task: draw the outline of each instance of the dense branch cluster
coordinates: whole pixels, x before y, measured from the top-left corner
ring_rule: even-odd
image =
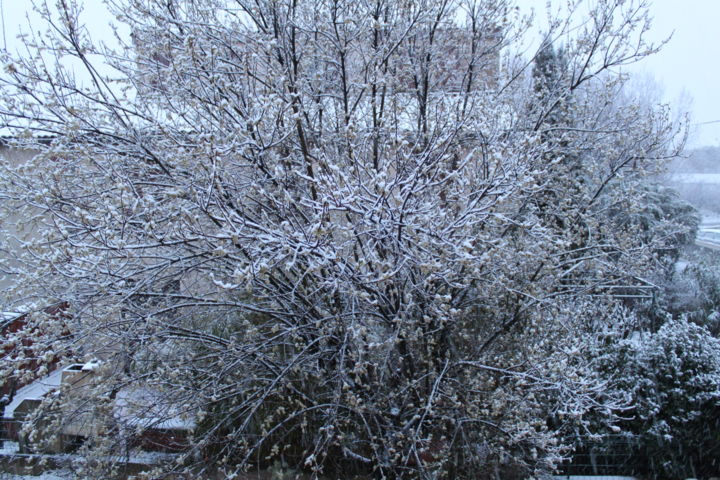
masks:
[[[83,406],[112,401],[121,389],[153,387],[153,402],[197,423],[186,455],[168,468],[235,470],[281,462],[319,474],[356,471],[392,478],[419,478],[524,475],[550,470],[567,453],[559,435],[585,429],[587,412],[608,416],[626,405],[584,355],[599,335],[629,317],[618,297],[630,297],[668,270],[668,241],[690,229],[663,216],[661,235],[639,234],[627,219],[643,216],[643,178],[674,152],[674,131],[665,111],[641,109],[629,102],[615,68],[653,52],[642,40],[648,12],[635,1],[598,1],[558,54],[547,41],[537,62],[552,60],[555,68],[530,68],[512,55],[526,22],[506,0],[236,0],[108,1],[133,34],[131,43],[113,50],[93,44],[78,23],[77,7],[62,0],[51,38],[38,39],[33,58],[6,58],[0,112],[3,126],[14,131],[13,147],[38,152],[19,166],[3,166],[2,203],[17,223],[12,238],[20,246],[4,264],[14,281],[7,298],[39,307],[61,300],[69,305],[62,330],[52,329],[53,317],[37,316],[36,351],[53,346],[47,362],[97,359],[102,365]],[[116,426],[96,432],[95,446],[115,447],[102,440],[133,429]],[[76,79],[61,62],[70,56],[85,70]],[[563,34],[561,21],[551,28],[548,40]],[[4,364],[11,374],[23,359],[15,357]]]

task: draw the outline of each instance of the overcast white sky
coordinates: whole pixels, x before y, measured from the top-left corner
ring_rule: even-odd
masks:
[[[653,27],[649,35],[650,39],[657,41],[672,35],[671,42],[658,54],[645,60],[633,70],[651,75],[663,88],[665,101],[678,102],[683,96],[692,98],[691,112],[695,126],[690,139],[690,146],[720,145],[720,97],[718,85],[720,78],[720,24],[720,0],[650,0],[654,20]],[[27,31],[26,13],[30,8],[30,0],[0,0],[3,15],[2,44],[13,50],[18,47],[16,38],[21,26]],[[102,39],[108,31],[109,17],[100,0],[84,0],[85,10],[83,17],[93,35]],[[539,9],[539,16],[543,15],[546,0],[519,0],[521,5]]]
[[[659,40],[672,34],[672,39],[658,55],[645,59],[639,68],[652,74],[664,85],[666,98],[669,102],[675,100],[685,92],[692,97],[692,114],[694,123],[707,124],[697,126],[691,141],[692,145],[720,145],[720,57],[720,0],[652,0],[654,21],[651,37]]]

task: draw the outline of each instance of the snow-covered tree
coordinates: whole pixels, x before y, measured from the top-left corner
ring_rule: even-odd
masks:
[[[35,343],[53,347],[47,358],[98,360],[103,364],[82,403],[102,409],[127,389],[152,388],[153,410],[190,418],[197,425],[186,455],[166,468],[193,469],[196,475],[281,463],[314,472],[372,472],[379,477],[408,478],[521,476],[550,470],[567,452],[557,435],[571,424],[582,428],[585,412],[620,406],[583,354],[616,319],[613,291],[662,268],[655,255],[658,239],[620,227],[611,219],[614,206],[635,208],[644,174],[674,153],[674,131],[665,111],[646,112],[618,101],[624,78],[614,70],[655,50],[642,39],[649,20],[644,2],[613,0],[595,2],[582,22],[554,21],[549,36],[564,36],[564,69],[552,91],[539,96],[529,80],[532,63],[513,56],[526,22],[509,0],[108,0],[119,21],[129,26],[133,38],[115,50],[93,42],[79,23],[79,9],[72,1],[61,0],[55,13],[43,7],[51,27],[47,36],[28,39],[28,57],[3,56],[1,125],[14,133],[14,148],[37,150],[35,158],[2,173],[3,205],[29,235],[17,235],[22,247],[6,264],[15,279],[7,300],[39,306],[60,300],[69,303],[63,334]],[[572,100],[572,122],[551,121],[558,97]],[[565,158],[582,163],[582,181],[563,179]],[[93,434],[109,437],[139,429],[132,423]],[[37,316],[35,332],[51,332],[52,318]]]

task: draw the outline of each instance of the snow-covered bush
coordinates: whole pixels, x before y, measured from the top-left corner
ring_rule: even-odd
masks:
[[[716,338],[720,333],[720,275],[716,264],[699,261],[684,266],[677,271],[666,287],[664,302],[664,308],[671,314],[675,316],[685,315],[688,319],[699,325],[705,326]]]
[[[633,408],[624,414],[628,418],[618,424],[634,446],[634,473],[653,478],[663,479],[706,478],[720,474],[720,433],[720,341],[703,328],[682,318],[669,320],[655,333],[637,334],[612,346],[604,356],[603,367],[617,382],[617,387],[631,395]]]
[[[644,176],[675,151],[674,128],[664,110],[642,111],[618,97],[624,78],[612,71],[655,50],[641,38],[649,17],[639,1],[611,0],[595,3],[580,29],[571,20],[554,22],[548,38],[566,37],[564,67],[540,96],[532,87],[529,62],[512,56],[527,23],[508,0],[428,0],[359,2],[354,0],[129,0],[108,2],[133,33],[131,41],[111,52],[93,43],[79,24],[74,3],[62,1],[49,38],[30,45],[31,58],[4,57],[6,75],[0,100],[0,124],[16,133],[12,146],[39,151],[31,161],[0,175],[5,206],[31,232],[10,264],[18,280],[7,298],[68,301],[70,336],[56,346],[58,356],[103,359],[103,377],[85,398],[112,403],[121,389],[153,387],[170,411],[191,414],[198,425],[188,453],[173,466],[200,475],[283,463],[316,475],[359,472],[386,478],[462,478],[526,476],[549,471],[567,453],[558,433],[585,423],[586,412],[621,407],[585,355],[598,334],[618,321],[615,294],[662,270],[652,231],[641,237],[609,220],[612,205],[636,206]],[[69,57],[85,69],[86,80],[65,70]],[[552,113],[561,103],[573,112],[560,118]],[[567,178],[569,159],[583,174]]]

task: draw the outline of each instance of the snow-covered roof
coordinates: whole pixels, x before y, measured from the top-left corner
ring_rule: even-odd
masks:
[[[127,387],[122,389],[117,393],[114,409],[114,416],[120,422],[132,427],[141,427],[157,429],[178,430],[192,430],[196,424],[194,412],[183,411],[181,407],[175,404],[159,391],[148,387]],[[60,387],[63,371],[75,371],[90,372],[97,368],[98,362],[89,362],[85,364],[71,365],[53,372],[47,376],[19,389],[10,404],[5,407],[3,418],[13,420],[15,411],[24,400],[40,400],[49,392]]]
[[[37,307],[26,305],[15,306],[12,308],[16,308],[19,310],[0,310],[0,326],[4,328],[15,320],[31,313],[32,312],[43,312],[50,315],[54,315],[59,317],[62,312],[67,308],[68,304],[65,302],[60,302],[38,309]]]
[[[3,417],[5,419],[13,419],[15,409],[25,400],[40,400],[44,395],[60,386],[62,377],[62,370],[58,369],[47,376],[36,381],[17,390],[11,402],[5,407]]]
[[[4,329],[5,325],[10,323],[16,319],[24,315],[24,314],[17,312],[2,311],[0,314],[0,326]]]
[[[157,390],[145,387],[128,387],[119,391],[116,397],[114,416],[119,421],[133,427],[141,426],[147,428],[175,430],[192,430],[196,425],[194,413],[182,412],[181,408],[170,401]]]
[[[3,147],[16,141],[21,138],[17,135],[11,134],[8,129],[0,129],[0,147]],[[36,141],[43,143],[48,143],[58,136],[53,134],[35,133],[31,138]],[[22,137],[23,140],[27,140],[28,138]]]

